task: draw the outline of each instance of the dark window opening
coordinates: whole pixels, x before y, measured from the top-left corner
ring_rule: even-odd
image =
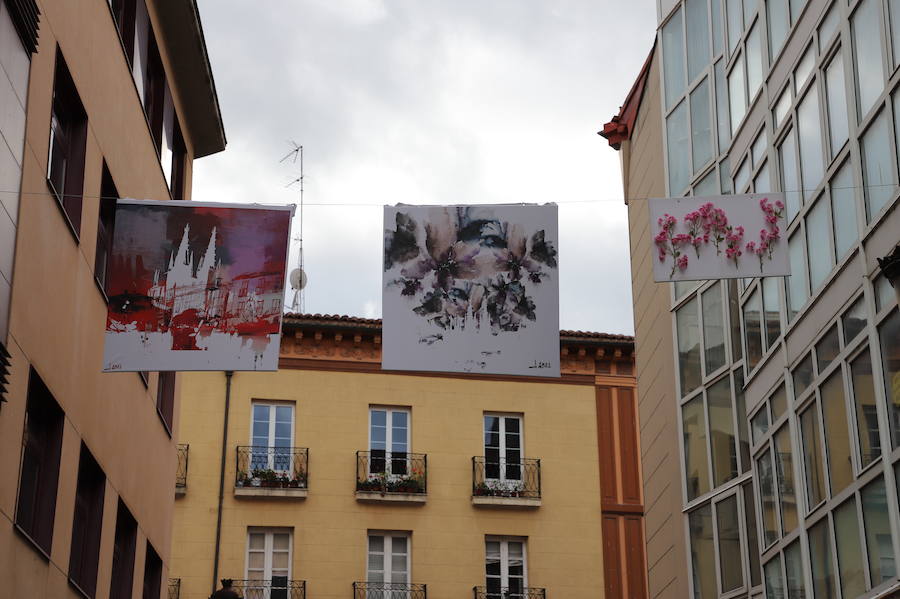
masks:
[[[63,209],[76,236],[80,233],[87,124],[87,117],[71,76],[60,51],[57,49],[51,119],[47,177],[50,188]]]
[[[166,81],[165,74],[157,43],[151,31],[149,42],[145,88],[145,111],[150,127],[157,154],[161,155],[163,126],[166,96]]]
[[[170,434],[172,433],[172,427],[174,410],[176,374],[173,372],[160,372],[158,379],[157,402],[157,409]]]
[[[95,256],[95,276],[103,291],[107,292],[106,285],[109,268],[109,263],[114,231],[116,200],[118,192],[105,161],[102,168],[99,208],[97,242]]]
[[[172,149],[171,186],[172,198],[175,200],[184,200],[185,171],[186,167],[186,150],[180,126],[177,117],[174,117]]]
[[[97,570],[98,566],[105,490],[105,475],[86,446],[82,442],[77,482],[69,570],[69,578],[87,597],[94,597],[96,592]]]
[[[118,31],[124,47],[127,61],[130,67],[133,62],[134,54],[134,50],[136,11],[136,0],[112,0],[111,5],[116,25]]]
[[[162,563],[157,553],[149,542],[147,543],[143,585],[143,590],[142,599],[159,599],[161,590]]]
[[[110,599],[132,599],[133,576],[137,530],[137,524],[130,512],[120,498],[118,505],[115,534],[110,591],[109,595]]]
[[[27,396],[26,417],[16,516],[16,526],[24,533],[48,556],[51,550],[55,513],[64,417],[63,412],[37,373],[31,368]]]

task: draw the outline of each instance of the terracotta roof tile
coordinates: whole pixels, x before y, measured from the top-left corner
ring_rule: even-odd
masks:
[[[314,314],[286,313],[283,320],[286,324],[339,326],[344,325],[351,326],[355,325],[367,328],[381,328],[382,323],[381,319],[374,319],[342,315]],[[560,330],[560,336],[565,338],[603,341],[634,344],[634,336],[585,331]]]

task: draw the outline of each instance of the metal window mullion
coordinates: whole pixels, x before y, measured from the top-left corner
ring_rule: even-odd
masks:
[[[707,378],[706,349],[704,309],[703,293],[704,289],[701,289],[696,292],[697,301],[699,337],[700,347],[700,366],[701,370],[700,374],[701,386],[705,386],[704,382]]]
[[[831,553],[830,557],[832,565],[832,571],[834,574],[834,579],[836,583],[835,588],[838,599],[854,599],[850,597],[844,597],[841,581],[840,572],[840,563],[838,557],[836,529],[834,517],[833,505],[821,521],[827,521]],[[810,569],[813,567],[810,564]]]
[[[706,438],[705,442],[707,449],[707,460],[710,491],[716,488],[713,463],[713,452],[708,404],[706,387],[702,387],[702,406],[705,425]]]

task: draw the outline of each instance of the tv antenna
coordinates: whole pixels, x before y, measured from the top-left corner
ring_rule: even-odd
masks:
[[[288,183],[287,188],[299,183],[300,213],[299,233],[292,240],[298,243],[298,259],[299,267],[294,269],[290,274],[289,281],[294,292],[291,304],[291,312],[305,313],[305,303],[304,290],[307,283],[307,276],[304,269],[303,240],[303,233],[304,219],[303,215],[304,201],[303,147],[290,139],[291,149],[278,163],[282,163],[291,158],[291,163],[296,163],[299,157],[300,172],[299,176]]]

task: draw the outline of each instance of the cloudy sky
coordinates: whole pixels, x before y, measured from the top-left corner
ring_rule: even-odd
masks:
[[[628,259],[628,241],[618,156],[596,132],[618,110],[650,49],[655,29],[655,3],[650,0],[623,3],[617,0],[268,0],[256,4],[240,0],[198,0],[229,143],[225,152],[195,162],[194,200],[296,204],[299,188],[285,186],[299,175],[299,164],[279,163],[295,139],[305,150],[304,262],[309,279],[305,300],[306,312],[381,317],[382,204],[557,202],[560,206],[560,319],[562,328],[624,333],[633,332]]]

